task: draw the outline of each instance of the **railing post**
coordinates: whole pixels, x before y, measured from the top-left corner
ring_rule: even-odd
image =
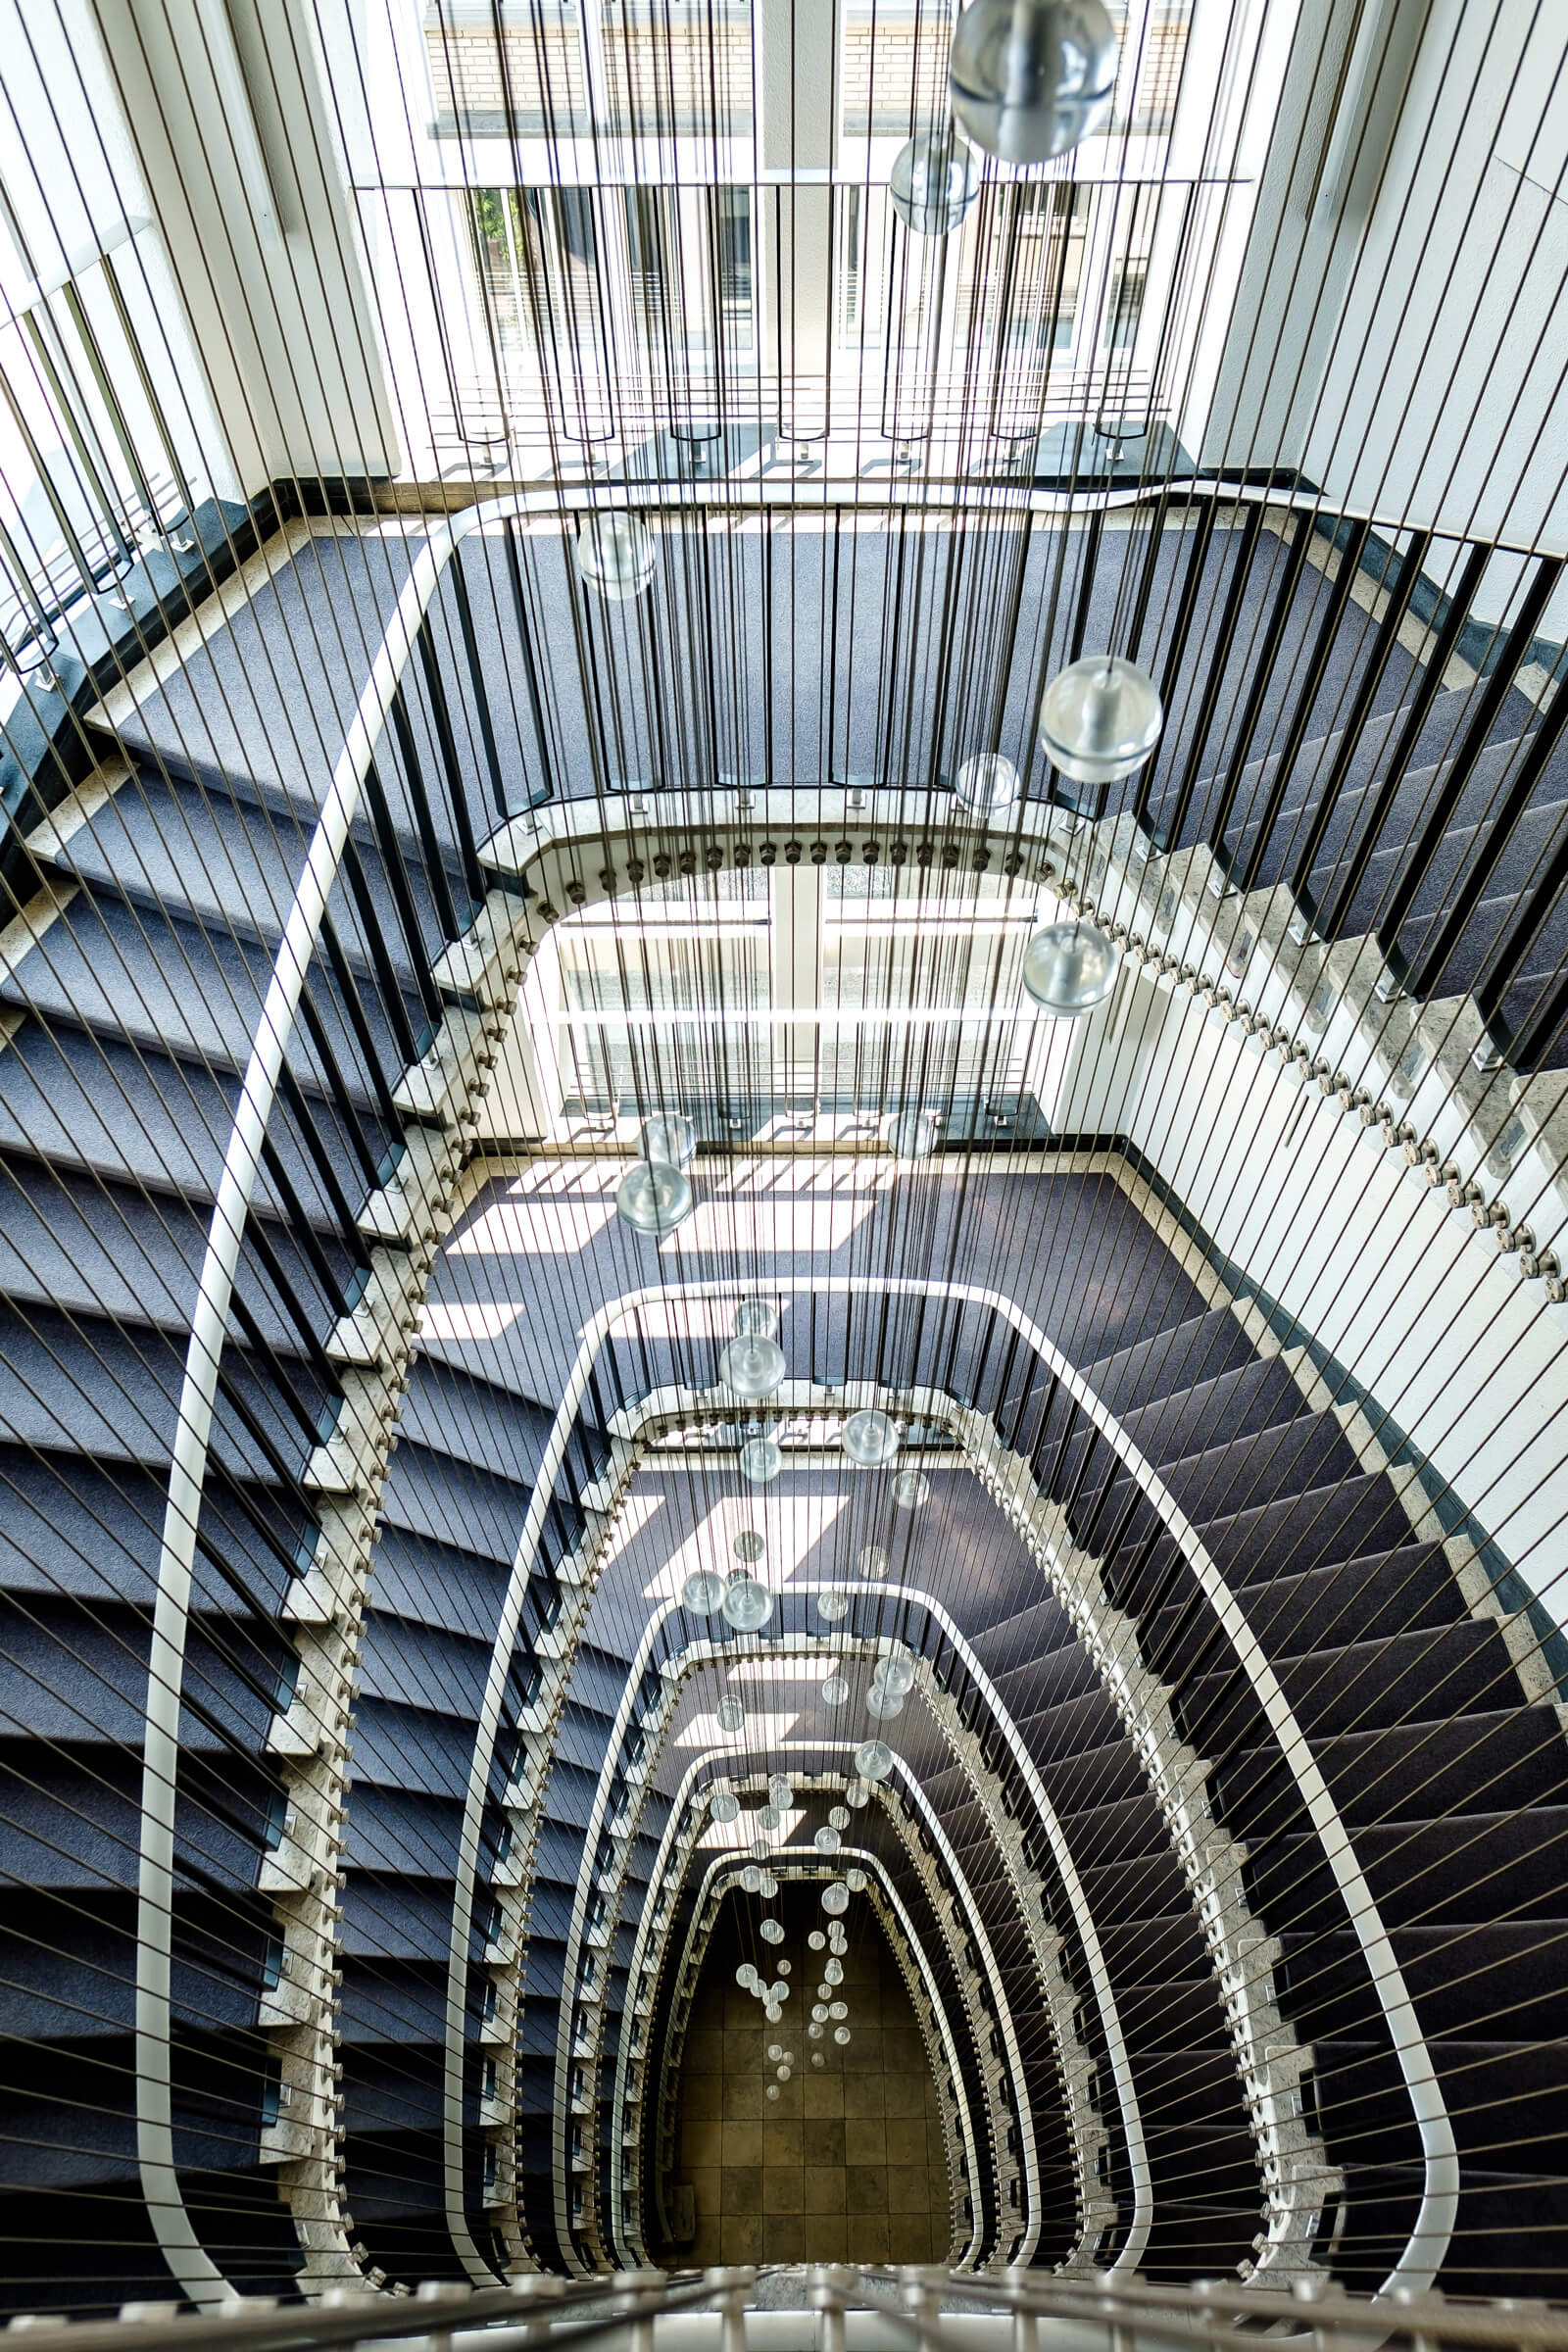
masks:
[[[655,2316],[653,2310],[637,2308],[651,2291],[666,2284],[666,2273],[651,2268],[621,2275],[616,2283],[615,2301],[626,2306],[627,2327],[625,2352],[655,2352]]]
[[[1039,2352],[1039,2315],[1018,2300],[1028,2289],[1029,2274],[1012,2268],[1002,2274],[1009,2297],[1013,2299],[1012,2322],[1012,2352]]]
[[[815,2352],[846,2352],[845,2304],[841,2273],[834,2266],[813,2266],[810,2278],[809,2299],[812,2309],[818,2314]]]
[[[713,2290],[720,2317],[720,2352],[746,2352],[745,2312],[747,2294],[755,2282],[755,2271],[749,2268],[723,2267],[709,2269],[704,2278]]]
[[[510,2282],[514,2294],[527,2303],[545,2307],[529,2311],[525,2324],[527,2339],[530,2345],[548,2338],[552,2325],[552,2317],[549,2306],[561,2298],[564,2290],[564,2280],[552,2274],[541,2273],[518,2277]]]

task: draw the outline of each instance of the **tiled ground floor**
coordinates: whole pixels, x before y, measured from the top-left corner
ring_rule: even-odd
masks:
[[[805,2035],[826,1955],[808,1949],[807,1931],[827,1925],[812,1892],[784,1890],[770,1907],[787,1930],[782,1946],[757,1941],[760,1902],[744,1896],[728,1905],[711,1943],[684,2054],[680,2091],[677,2180],[695,2190],[696,2236],[677,2250],[682,2263],[946,2260],[951,2240],[949,2185],[938,2102],[916,2020],[897,1966],[864,1898],[852,1903],[843,1983],[831,1989],[848,2004],[849,2046]],[[772,1975],[781,1956],[790,1960],[790,1996],[780,2025],[766,2025],[759,2002],[734,1983],[735,1968],[746,1958]],[[765,2096],[776,2071],[765,2053],[773,2041],[794,2054],[793,2074],[773,2102]],[[821,2070],[809,2064],[813,2049],[825,2057]]]

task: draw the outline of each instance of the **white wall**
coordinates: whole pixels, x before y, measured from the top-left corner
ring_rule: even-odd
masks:
[[[1568,27],[1561,10],[1530,0],[1366,0],[1387,46],[1357,108],[1353,78],[1340,91],[1357,13],[1334,0],[1298,39],[1251,255],[1238,306],[1209,456],[1298,466],[1332,509],[1366,511],[1448,533],[1568,550],[1568,498],[1564,491],[1568,361]],[[1336,188],[1317,184],[1340,112],[1352,134],[1347,175]],[[1488,600],[1501,612],[1509,583],[1499,569]]]
[[[1568,271],[1568,27],[1561,10],[1519,0],[1480,8],[1470,0],[1434,0],[1380,192],[1371,211],[1316,419],[1306,438],[1305,470],[1335,496],[1475,536],[1568,547],[1568,498],[1564,494],[1568,313],[1562,302]]]
[[[248,495],[276,475],[384,475],[398,468],[398,449],[334,128],[322,98],[307,0],[175,0],[152,10],[129,0],[92,0],[118,106],[152,204],[224,441],[232,494]]]

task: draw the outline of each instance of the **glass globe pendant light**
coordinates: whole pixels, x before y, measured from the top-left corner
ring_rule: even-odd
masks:
[[[1147,760],[1158,743],[1163,721],[1162,705],[1152,680],[1137,664],[1107,653],[1089,657],[1067,665],[1049,683],[1041,703],[1039,729],[1041,748],[1057,770],[1074,780],[1094,784],[1111,783],[1133,772]]]
[[[873,1678],[874,1683],[894,1695],[902,1697],[913,1690],[916,1677],[914,1662],[908,1655],[900,1651],[893,1651],[882,1657],[875,1668]]]
[[[867,1883],[866,1874],[859,1867],[851,1867],[845,1874],[846,1882],[852,1893],[864,1892]]]
[[[985,753],[970,757],[960,764],[955,776],[955,797],[961,806],[980,815],[1000,813],[1015,802],[1019,788],[1018,772],[1012,761],[1001,754]]]
[[[765,1550],[765,1541],[759,1531],[747,1528],[736,1535],[732,1547],[735,1557],[749,1564],[762,1557]]]
[[[929,1498],[931,1491],[929,1480],[922,1472],[910,1469],[900,1473],[893,1483],[893,1499],[898,1508],[908,1510],[921,1507]]]
[[[884,1466],[893,1460],[898,1453],[900,1441],[896,1425],[888,1414],[876,1408],[864,1408],[850,1415],[844,1425],[841,1437],[842,1449],[858,1467],[872,1468]]]
[[[873,1683],[866,1694],[866,1710],[874,1718],[885,1720],[892,1719],[902,1712],[906,1702],[903,1694],[890,1691],[884,1685]]]
[[[886,1130],[886,1142],[891,1152],[900,1159],[920,1159],[931,1155],[940,1138],[941,1121],[937,1113],[924,1109],[912,1109],[891,1115]]]
[[[727,1622],[739,1632],[755,1632],[764,1625],[771,1613],[773,1597],[769,1590],[749,1574],[739,1573],[731,1580],[723,1595],[722,1612]]]
[[[713,1794],[710,1807],[712,1818],[720,1824],[732,1823],[739,1817],[740,1807],[739,1802],[732,1790],[720,1789]]]
[[[1028,997],[1045,1011],[1061,1018],[1079,1018],[1106,1002],[1114,989],[1121,962],[1121,950],[1095,924],[1074,918],[1047,926],[1029,940],[1021,963],[1021,983]]]
[[[782,1773],[768,1775],[766,1789],[769,1806],[781,1813],[789,1808],[793,1800],[793,1788],[789,1778]]]
[[[857,1773],[866,1782],[880,1782],[890,1776],[894,1761],[893,1751],[883,1740],[872,1738],[863,1742],[857,1748],[854,1760]]]
[[[691,1613],[709,1617],[721,1606],[725,1588],[723,1579],[711,1570],[696,1570],[685,1579],[681,1592],[682,1606]]]
[[[838,1708],[847,1703],[849,1696],[849,1683],[840,1673],[828,1677],[822,1684],[820,1693],[823,1704],[829,1708]]]
[[[692,1183],[682,1169],[668,1161],[636,1161],[625,1174],[616,1193],[616,1210],[622,1221],[643,1236],[661,1238],[675,1230],[691,1214],[694,1203]]]
[[[771,1339],[776,1337],[779,1319],[778,1310],[770,1300],[753,1298],[743,1300],[736,1308],[731,1324],[732,1334],[738,1338],[757,1338]]]
[[[697,1147],[697,1136],[694,1122],[685,1114],[669,1113],[651,1118],[644,1123],[641,1132],[642,1157],[649,1162],[662,1162],[684,1168],[694,1159]]]
[[[860,1575],[868,1581],[880,1581],[886,1578],[890,1564],[890,1555],[884,1546],[874,1544],[867,1544],[858,1554],[858,1565]]]
[[[832,1853],[838,1851],[841,1843],[840,1833],[830,1825],[823,1825],[813,1835],[813,1843],[817,1850],[826,1853]]]
[[[775,1440],[768,1438],[753,1438],[739,1447],[738,1464],[742,1476],[753,1484],[760,1485],[770,1483],[779,1476],[783,1465],[782,1451]]]
[[[950,53],[950,97],[959,129],[987,153],[1010,165],[1038,164],[1068,151],[1100,127],[1109,115],[1118,66],[1118,46],[1112,24],[1101,0],[973,0],[958,17]]]
[[[838,1622],[846,1615],[850,1604],[846,1594],[835,1589],[829,1588],[816,1594],[816,1607],[820,1616],[827,1622]]]
[[[761,1336],[744,1336],[732,1339],[720,1354],[718,1367],[720,1379],[733,1395],[747,1401],[759,1401],[772,1396],[782,1384],[787,1367],[787,1359],[776,1340]]]
[[[850,1898],[848,1889],[841,1882],[833,1882],[824,1888],[820,1899],[823,1910],[831,1916],[842,1915],[848,1908]]]
[[[652,532],[641,516],[622,511],[608,511],[588,516],[578,533],[575,561],[583,580],[609,602],[628,602],[641,595],[651,584],[657,565],[657,551]]]
[[[951,122],[933,124],[913,136],[897,154],[889,173],[889,196],[897,216],[910,231],[928,237],[944,237],[962,222],[974,203],[979,187],[979,168],[972,150],[955,132]]]
[[[732,1736],[738,1735],[744,1728],[746,1719],[743,1702],[732,1693],[726,1693],[718,1700],[715,1711],[716,1721],[724,1732]]]

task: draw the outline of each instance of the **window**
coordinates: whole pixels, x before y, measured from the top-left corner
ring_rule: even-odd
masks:
[[[1147,268],[1142,262],[1118,264],[1113,272],[1103,330],[1103,342],[1106,349],[1129,349],[1135,344],[1147,283]]]

